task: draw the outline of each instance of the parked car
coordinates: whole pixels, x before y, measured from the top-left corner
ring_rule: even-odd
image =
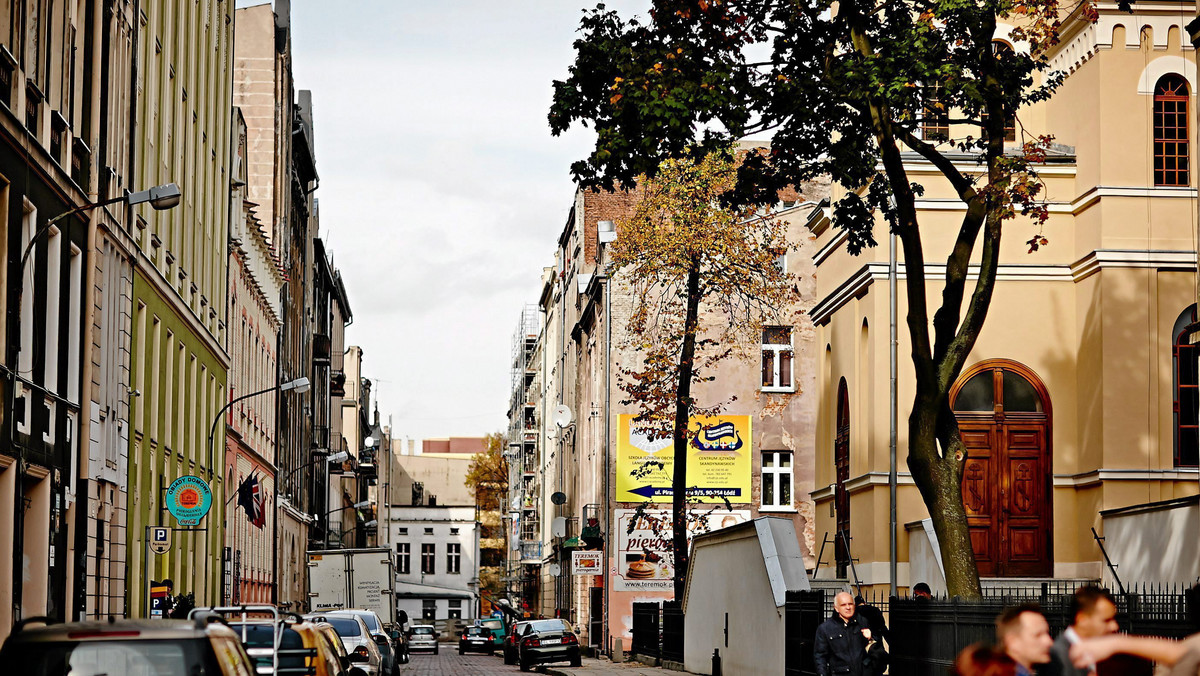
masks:
[[[581,666],[581,656],[579,643],[576,631],[566,620],[560,619],[533,620],[524,627],[517,640],[519,664],[521,671],[529,671],[533,666],[553,662],[569,661],[570,665],[576,667]]]
[[[409,632],[409,651],[429,651],[436,655],[439,652],[437,639],[438,637],[437,633],[432,625],[413,625]]]
[[[518,647],[516,642],[523,631],[530,621],[519,621],[511,625],[508,633],[505,637],[503,647],[503,658],[505,664],[517,664],[518,658]]]
[[[398,652],[381,619],[374,611],[361,609],[325,610],[323,615],[344,616],[356,616],[363,620],[367,627],[381,654],[381,675],[386,676],[397,676],[399,672],[399,665],[401,661],[398,656]],[[407,663],[407,655],[403,661]]]
[[[255,663],[256,673],[261,675],[292,676],[341,676],[353,673],[361,676],[367,672],[353,664],[353,660],[347,655],[344,660],[336,648],[316,624],[309,622],[285,622],[277,626],[270,623],[249,620],[245,622],[234,621],[229,624]],[[275,649],[278,631],[278,650]]]
[[[503,644],[507,636],[510,623],[503,617],[499,617],[493,616],[476,620],[475,624],[486,628],[492,633],[494,645],[498,647]]]
[[[326,623],[332,626],[341,638],[352,662],[354,662],[370,676],[391,676],[381,671],[382,656],[364,621],[360,617],[353,615],[334,615],[327,613],[316,613],[303,616],[314,623]]]
[[[223,676],[252,676],[255,667],[235,634],[228,626],[205,617],[194,620],[129,620],[49,624],[47,618],[30,618],[18,623],[0,649],[0,659],[4,672],[26,676],[59,676],[66,674],[208,674]]]
[[[459,639],[459,655],[464,654],[469,651],[480,652],[484,652],[490,655],[495,651],[495,645],[492,633],[487,627],[476,625],[465,628]]]

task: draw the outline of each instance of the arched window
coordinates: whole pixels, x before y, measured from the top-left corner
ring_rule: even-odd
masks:
[[[1154,178],[1156,186],[1189,186],[1189,146],[1188,89],[1186,81],[1179,75],[1173,73],[1165,75],[1158,80],[1154,92]]]
[[[1200,383],[1197,372],[1200,367],[1200,346],[1190,343],[1189,326],[1196,322],[1197,306],[1193,304],[1182,312],[1174,324],[1172,354],[1173,362],[1174,465],[1178,467],[1193,467],[1200,464]]]

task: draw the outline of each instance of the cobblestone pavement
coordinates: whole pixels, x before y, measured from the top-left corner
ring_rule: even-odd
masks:
[[[413,653],[409,664],[401,666],[401,676],[492,676],[500,674],[521,674],[517,665],[505,665],[499,653],[493,656],[474,653],[459,655],[455,644],[443,643],[438,655],[423,653]],[[534,672],[552,675],[586,676],[681,676],[683,672],[675,672],[633,663],[615,664],[606,660],[583,658],[581,668],[572,668],[561,662],[536,668]]]

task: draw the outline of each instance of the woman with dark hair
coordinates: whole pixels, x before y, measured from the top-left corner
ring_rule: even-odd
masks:
[[[958,676],[1015,676],[1017,672],[1017,666],[1014,660],[1001,651],[988,644],[979,643],[968,647],[958,654],[953,669],[953,675]]]

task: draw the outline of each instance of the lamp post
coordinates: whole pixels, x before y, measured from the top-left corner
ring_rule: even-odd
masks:
[[[366,521],[360,524],[356,523],[355,527],[341,534],[339,538],[339,544],[341,544],[341,540],[345,538],[346,535],[354,533],[361,528],[368,528],[377,526],[377,520],[373,519],[372,520]]]
[[[368,507],[372,504],[370,500],[364,500],[351,505],[328,511],[322,518],[328,525],[328,518],[330,515],[352,509],[358,510]],[[354,532],[355,528],[344,532],[339,535],[338,542],[341,543],[342,538],[348,533]],[[370,523],[374,524],[376,520],[372,520]],[[326,538],[326,546],[328,542],[328,538]]]
[[[298,393],[307,392],[311,387],[308,377],[302,377],[297,379],[234,398],[227,403],[219,410],[212,423],[208,437],[208,469],[210,480],[213,474],[214,448],[214,438],[217,426],[225,412],[234,404],[253,397],[276,391],[283,392],[294,391]]]

